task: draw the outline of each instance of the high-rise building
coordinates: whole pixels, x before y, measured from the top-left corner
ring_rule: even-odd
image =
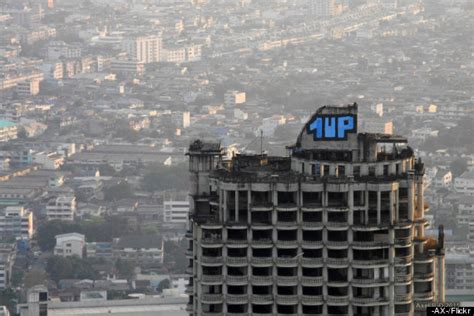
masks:
[[[154,35],[150,35],[148,36],[144,36],[132,37],[124,39],[122,43],[122,47],[125,52],[127,52],[129,59],[137,61],[147,63],[159,62],[161,57],[162,45],[162,41],[161,37]]]
[[[190,275],[188,312],[192,315],[322,315],[334,314],[355,315],[414,315],[424,313],[423,304],[444,300],[444,236],[441,228],[439,239],[427,238],[424,233],[426,222],[424,214],[428,209],[423,198],[423,163],[416,159],[405,138],[388,135],[357,133],[357,104],[344,107],[326,106],[318,109],[302,129],[288,157],[235,155],[230,161],[223,161],[223,150],[218,143],[195,141],[189,147],[191,194],[188,255]]]
[[[311,12],[313,16],[322,17],[330,17],[335,15],[336,7],[336,1],[334,0],[310,0],[310,6]]]

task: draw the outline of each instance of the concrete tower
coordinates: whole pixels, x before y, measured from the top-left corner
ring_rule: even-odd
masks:
[[[289,147],[292,154],[288,157],[253,156],[237,155],[230,161],[220,162],[221,149],[218,144],[195,142],[189,148],[192,198],[194,202],[190,216],[189,247],[190,298],[188,309],[191,315],[207,316],[218,315],[324,315],[333,314],[356,315],[423,315],[424,305],[444,298],[444,258],[442,229],[439,240],[424,237],[424,228],[427,222],[423,214],[429,210],[423,199],[423,163],[415,158],[414,153],[403,137],[379,134],[357,134],[357,104],[343,107],[327,106],[318,109],[302,129],[294,145]]]

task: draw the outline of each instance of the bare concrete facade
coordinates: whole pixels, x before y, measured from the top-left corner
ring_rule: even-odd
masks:
[[[395,136],[349,133],[344,140],[317,140],[307,126],[316,115],[351,115],[357,118],[357,105],[342,107],[321,107],[303,128],[289,157],[248,156],[238,155],[230,161],[221,161],[221,145],[195,141],[189,148],[191,192],[192,197],[189,232],[188,271],[191,275],[188,309],[190,315],[396,315],[421,315],[425,304],[444,300],[444,257],[442,232],[440,240],[426,238],[423,233],[427,222],[423,214],[429,210],[423,199],[423,163],[417,161],[405,138]]]

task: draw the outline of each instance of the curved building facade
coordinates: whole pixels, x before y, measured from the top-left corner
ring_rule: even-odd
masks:
[[[357,133],[357,104],[343,107],[326,106],[318,109],[302,129],[295,144],[288,148],[291,154],[287,157],[253,156],[238,155],[230,161],[222,161],[221,145],[196,141],[188,148],[192,202],[189,227],[188,271],[191,275],[188,310],[191,315],[332,315],[422,315],[427,304],[444,300],[444,257],[442,232],[438,240],[425,237],[424,230],[427,222],[423,215],[429,210],[423,199],[423,165],[414,155],[405,138],[396,136]]]

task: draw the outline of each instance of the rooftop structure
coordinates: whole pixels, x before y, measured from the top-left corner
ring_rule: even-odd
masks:
[[[319,315],[335,314],[358,315],[422,315],[426,304],[444,300],[444,234],[441,228],[438,240],[425,237],[427,206],[424,202],[423,163],[417,159],[404,137],[381,134],[357,133],[357,104],[343,107],[325,106],[318,109],[301,130],[295,144],[289,147],[290,157],[271,157],[263,154],[254,156],[238,155],[227,161],[222,161],[223,151],[219,144],[194,141],[188,151],[191,177],[191,205],[188,258],[190,278],[188,311],[193,315],[249,315]]]

